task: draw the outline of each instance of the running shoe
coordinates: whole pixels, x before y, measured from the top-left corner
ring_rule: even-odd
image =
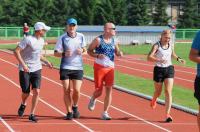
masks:
[[[169,123],[173,121],[173,118],[169,115],[168,114],[166,119],[165,122]]]
[[[73,113],[72,112],[68,112],[64,118],[66,120],[72,120],[73,116]]]
[[[38,120],[34,114],[30,114],[29,116],[29,120],[36,123]]]
[[[21,104],[18,110],[18,114],[21,118],[23,116],[26,106],[26,105]]]
[[[73,114],[73,118],[79,118],[80,116],[80,112],[78,111],[78,107],[76,106],[72,106]]]
[[[107,112],[103,112],[102,116],[102,120],[111,120],[111,118]]]
[[[94,97],[91,97],[88,105],[88,109],[91,111],[93,111],[95,108],[96,100],[92,98]]]
[[[150,105],[152,109],[155,109],[157,105],[157,104],[156,100],[151,100]]]

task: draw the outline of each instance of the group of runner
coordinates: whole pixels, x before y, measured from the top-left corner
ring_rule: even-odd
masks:
[[[80,114],[78,104],[83,77],[83,64],[82,55],[86,53],[95,58],[94,65],[94,77],[95,89],[89,101],[88,108],[92,112],[95,108],[95,104],[98,97],[102,95],[103,87],[105,87],[104,109],[101,116],[101,119],[106,120],[110,120],[111,118],[108,112],[112,97],[112,89],[114,82],[114,60],[115,56],[123,56],[123,54],[119,48],[119,41],[115,38],[116,32],[116,28],[113,23],[109,22],[104,25],[104,30],[103,34],[96,37],[91,43],[87,50],[84,34],[77,32],[78,25],[77,24],[77,19],[71,18],[66,21],[66,26],[65,33],[58,38],[54,51],[54,56],[61,58],[60,70],[59,73],[63,88],[63,98],[66,109],[66,115],[63,119],[70,120],[80,117]],[[45,43],[44,39],[42,38],[47,31],[51,28],[42,22],[37,22],[34,26],[34,35],[28,35],[21,41],[15,50],[15,55],[19,62],[19,73],[20,85],[22,89],[22,101],[18,110],[18,115],[23,116],[26,106],[28,97],[30,93],[30,89],[31,87],[33,92],[32,105],[29,120],[36,122],[38,119],[35,115],[35,111],[39,97],[41,78],[41,73],[42,65],[40,60],[44,61],[49,67],[54,67],[41,53],[42,50]],[[156,102],[162,91],[162,85],[164,84],[165,95],[166,117],[165,122],[172,122],[173,118],[171,117],[170,112],[172,101],[172,91],[174,79],[174,67],[172,63],[172,58],[176,59],[179,62],[185,64],[185,60],[176,55],[173,44],[169,43],[173,32],[169,29],[162,31],[159,41],[153,45],[151,50],[147,57],[148,62],[149,61],[155,62],[153,77],[155,89],[153,97],[149,105],[154,109],[156,108]],[[191,48],[190,59],[195,62],[200,63],[199,53],[200,47],[199,43],[200,41],[200,32],[195,39]],[[200,83],[200,68],[198,70],[195,86],[195,97],[200,101],[200,92],[199,87]],[[199,116],[198,114],[198,120],[200,123]]]

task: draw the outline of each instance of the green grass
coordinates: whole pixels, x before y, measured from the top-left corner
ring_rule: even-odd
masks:
[[[149,95],[153,95],[154,88],[153,81],[149,79],[146,79],[130,75],[122,73],[121,73],[117,71],[115,74],[115,84],[129,89]],[[193,90],[191,90],[175,85],[174,84],[173,91],[173,103],[174,103],[191,108],[197,110],[198,108],[197,109],[198,104],[196,100],[193,96]],[[120,47],[125,53],[126,54],[146,54],[150,51],[151,47],[151,45],[144,45],[142,46],[120,46]],[[195,67],[195,64],[190,62],[187,58],[188,58],[188,54],[191,46],[191,44],[177,44],[175,47],[176,53],[183,58],[185,58],[187,61],[187,65],[185,66],[190,66]],[[92,66],[84,64],[84,73],[86,76],[90,76],[93,77],[93,70]],[[48,56],[48,58],[54,65],[59,67],[60,62],[60,58],[59,58]],[[0,45],[0,49],[9,49],[13,50],[16,46],[17,45]],[[54,45],[50,45],[49,47],[48,45],[48,49],[53,49],[54,47]],[[163,92],[160,98],[163,99],[164,99],[164,95]]]
[[[191,44],[189,43],[179,43],[175,44],[175,51],[177,55],[186,60],[186,65],[184,66],[191,67],[196,67],[196,64],[195,63],[190,61],[188,57],[191,46]],[[125,54],[134,54],[147,55],[150,51],[152,47],[152,45],[139,45],[135,46],[131,45],[123,45],[125,46],[120,46],[120,48],[124,53]],[[183,65],[181,64],[174,59],[173,60],[173,64],[179,65]]]
[[[152,80],[148,79],[146,79],[130,75],[118,72],[117,70],[115,73],[115,84],[129,89],[132,90],[143,93],[143,94],[152,95],[153,95],[154,89],[154,85]],[[173,102],[177,104],[191,108],[197,110],[198,108],[197,102],[195,98],[193,96],[193,91],[176,85],[174,85],[173,90]],[[93,70],[92,66],[85,64],[84,65],[84,74],[87,76],[93,77]],[[50,57],[47,58],[54,64],[54,65],[59,67],[60,62],[60,58]],[[162,92],[161,99],[164,99],[164,92]]]
[[[146,55],[150,52],[152,45],[135,45],[137,46],[133,45],[120,45],[119,47],[123,52],[125,54],[142,54]]]

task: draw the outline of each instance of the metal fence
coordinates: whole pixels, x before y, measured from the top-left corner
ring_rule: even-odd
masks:
[[[22,27],[0,27],[0,38],[8,39],[13,38],[19,38],[19,39],[23,37],[23,31]],[[192,40],[195,36],[196,32],[200,30],[198,29],[177,29],[175,32],[176,41],[177,40]],[[64,28],[52,28],[51,30],[47,32],[45,37],[51,37],[56,38],[62,34],[63,34],[64,30]],[[30,34],[32,34],[34,30],[32,29],[34,28],[30,28]]]
[[[0,37],[2,38],[6,38],[4,39],[9,38],[22,38],[23,36],[23,28],[21,27],[0,27]],[[62,33],[63,35],[64,29],[65,28],[52,28],[48,33],[47,31],[46,37],[57,37],[61,35]],[[30,34],[33,34],[34,31],[32,27],[30,29]]]

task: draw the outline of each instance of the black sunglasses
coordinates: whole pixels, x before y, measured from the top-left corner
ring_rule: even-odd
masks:
[[[116,30],[116,28],[110,28],[108,29]]]

